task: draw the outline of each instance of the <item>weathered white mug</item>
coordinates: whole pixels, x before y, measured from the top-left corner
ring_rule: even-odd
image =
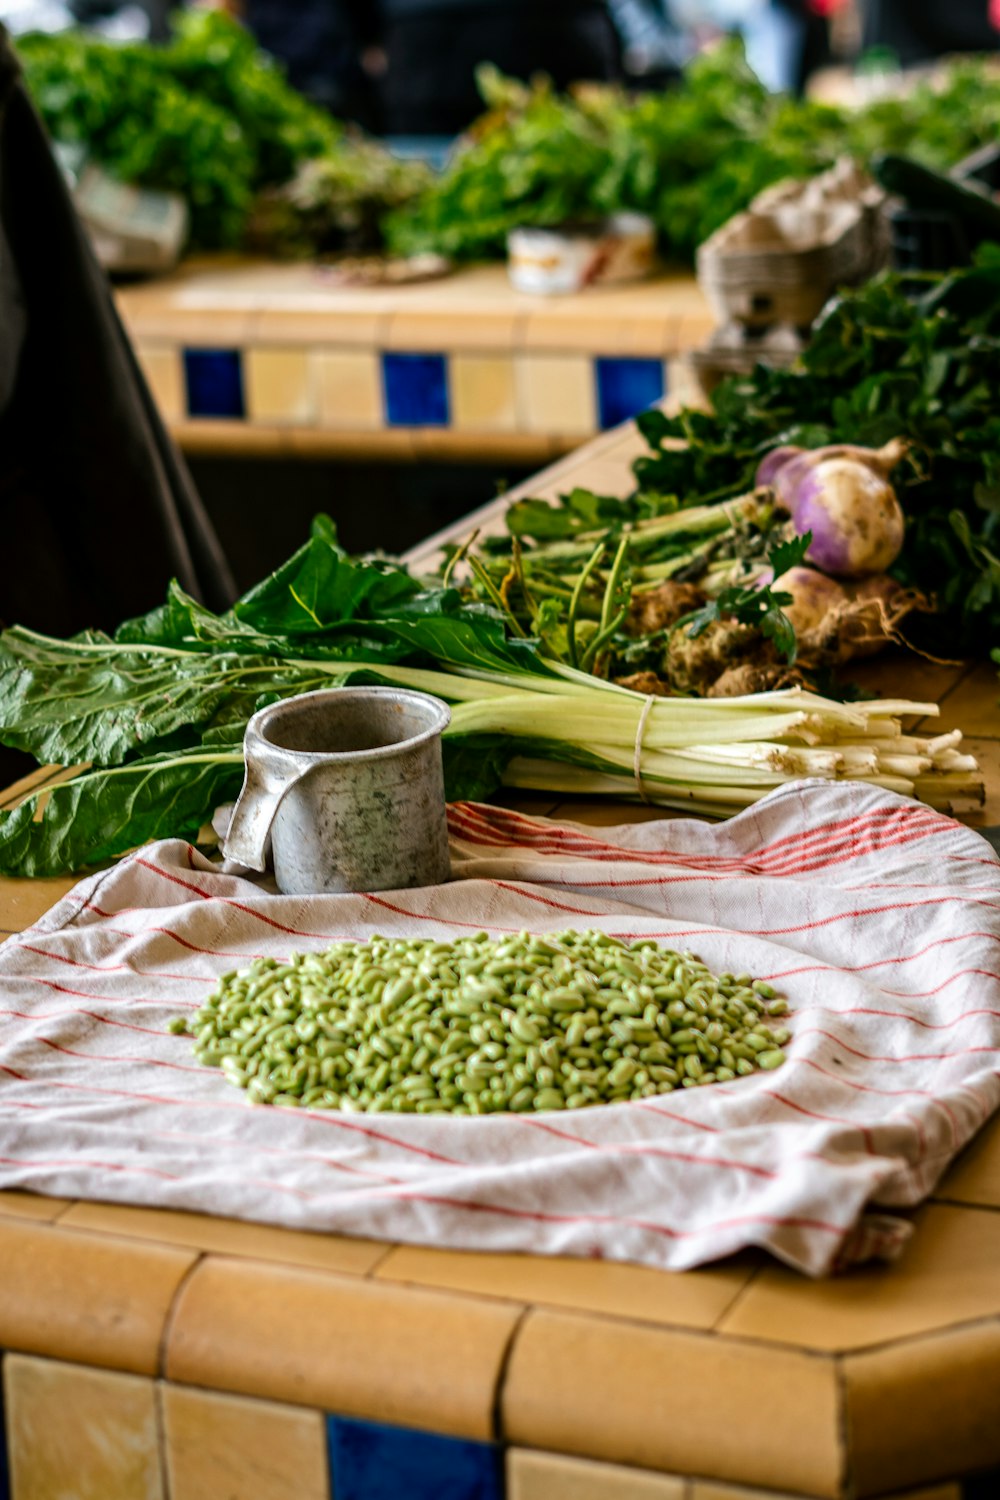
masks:
[[[450,871],[440,736],[450,721],[450,710],[440,699],[391,686],[326,689],[297,696],[264,708],[250,719],[244,738],[245,779],[224,844],[225,857],[254,870],[264,870],[270,838],[276,882],[284,893],[372,891],[429,885],[448,879]]]

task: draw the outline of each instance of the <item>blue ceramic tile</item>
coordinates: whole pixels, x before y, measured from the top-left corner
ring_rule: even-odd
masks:
[[[631,418],[663,397],[665,393],[664,363],[662,359],[646,358],[600,357],[595,360],[600,425],[602,429],[611,428]]]
[[[447,426],[450,422],[446,357],[440,354],[384,353],[382,357],[386,418],[388,426]]]
[[[502,1449],[493,1445],[425,1432],[329,1416],[327,1425],[332,1494],[339,1500],[504,1500]]]
[[[244,418],[245,412],[241,355],[239,350],[227,349],[185,349],[184,358],[188,416],[195,417]]]

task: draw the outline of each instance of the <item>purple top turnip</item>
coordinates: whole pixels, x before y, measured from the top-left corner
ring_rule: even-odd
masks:
[[[828,574],[846,578],[859,578],[884,572],[896,559],[903,545],[904,516],[888,476],[909,447],[904,439],[895,439],[878,451],[844,444],[811,450],[789,447],[778,448],[764,457],[757,471],[757,484],[772,487],[781,505],[789,511],[798,534],[813,532],[807,559]]]

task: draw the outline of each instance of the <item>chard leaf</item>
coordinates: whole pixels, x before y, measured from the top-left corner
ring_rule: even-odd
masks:
[[[324,516],[315,518],[311,538],[282,566],[238,600],[232,611],[235,620],[263,634],[307,635],[326,631],[329,627],[352,619],[377,617],[416,594],[421,586],[404,570],[395,565],[374,560],[352,562],[337,544],[331,520]]]
[[[87,772],[50,790],[42,789],[10,812],[0,812],[0,873],[7,876],[28,877],[46,876],[106,862],[149,840],[165,837],[193,838],[216,806],[237,796],[242,785],[243,761],[241,744],[216,751],[199,750],[155,756],[122,767]],[[44,810],[37,816],[40,801]]]
[[[510,736],[485,734],[453,735],[446,731],[442,740],[443,761],[446,797],[448,801],[467,800],[483,800],[495,793],[502,783],[503,773],[512,757],[521,752]]]
[[[0,635],[0,742],[29,752],[43,763],[116,765],[135,754],[198,741],[209,731],[229,726],[240,730],[265,695],[280,697],[331,685],[332,672],[326,667],[237,654],[117,647],[110,641],[57,641],[14,627]]]

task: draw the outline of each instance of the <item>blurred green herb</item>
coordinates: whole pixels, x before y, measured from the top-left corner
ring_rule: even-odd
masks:
[[[250,33],[222,12],[198,9],[175,17],[175,40],[161,48],[139,43],[117,43],[78,32],[28,34],[18,40],[18,51],[33,98],[52,137],[61,142],[82,143],[105,168],[121,180],[184,194],[191,208],[193,246],[211,249],[239,244],[256,190],[290,177],[300,160],[333,149],[341,129],[329,115],[308,103],[287,84],[279,66],[258,48]]]
[[[481,85],[488,107],[439,181],[415,204],[390,218],[389,241],[403,251],[438,249],[463,258],[503,255],[507,232],[520,225],[549,225],[626,210],[648,213],[657,226],[664,251],[673,259],[691,261],[697,246],[766,187],[783,178],[812,176],[846,154],[865,164],[876,151],[905,152],[928,166],[947,168],[977,147],[995,140],[1000,119],[1000,81],[982,61],[959,62],[938,81],[919,84],[905,95],[851,111],[770,94],[747,66],[740,41],[732,41],[697,56],[675,87],[633,98],[614,88],[587,84],[559,97],[544,80],[527,87],[483,69]]]

